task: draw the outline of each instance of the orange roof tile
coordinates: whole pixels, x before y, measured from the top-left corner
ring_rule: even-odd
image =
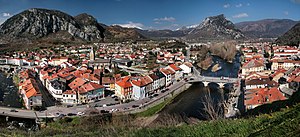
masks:
[[[246,98],[251,98],[246,100],[245,101],[245,105],[256,105],[268,103],[279,100],[284,100],[286,99],[283,95],[278,89],[279,88],[274,87],[269,89],[267,88],[265,88],[257,89],[257,91],[249,94]]]
[[[76,89],[77,87],[81,86],[85,83],[87,82],[83,79],[81,78],[77,78],[71,82],[68,86],[72,89]]]
[[[130,81],[131,76],[130,78],[130,76],[125,76],[125,77],[120,80],[121,81],[116,82],[116,84],[123,88],[127,88],[132,87],[132,85]]]
[[[177,71],[182,70],[174,64],[170,64],[172,65],[168,65],[174,70]]]

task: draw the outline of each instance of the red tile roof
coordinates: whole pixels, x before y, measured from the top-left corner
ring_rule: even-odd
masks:
[[[132,87],[132,85],[130,81],[131,76],[130,78],[130,76],[125,76],[125,77],[120,80],[121,81],[116,82],[116,84],[123,88],[127,88]]]
[[[80,89],[79,87],[78,90],[79,94],[84,94],[88,92],[96,90],[102,88],[103,88],[105,87],[101,85],[93,82],[89,82],[85,84],[81,86],[80,85]]]
[[[253,59],[252,60],[245,63],[242,68],[248,68],[259,67],[263,67],[264,66],[263,61],[260,60],[260,61]]]
[[[181,69],[174,64],[170,64],[172,65],[169,65],[172,69],[176,71],[180,71]]]
[[[74,90],[75,89],[81,86],[85,83],[87,82],[83,79],[81,78],[77,78],[71,82],[68,86],[72,89]]]
[[[274,101],[280,100],[284,100],[286,99],[283,95],[278,89],[279,88],[274,87],[269,89],[268,88],[264,88],[252,90],[252,93],[246,95],[245,105],[258,105],[268,103],[270,103]],[[247,91],[246,92],[247,94]],[[247,99],[248,98],[250,99]]]
[[[169,69],[160,68],[160,71],[166,75],[169,75],[174,73],[176,72],[174,72]]]

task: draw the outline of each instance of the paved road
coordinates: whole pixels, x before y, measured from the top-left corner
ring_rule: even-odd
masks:
[[[42,95],[43,103],[45,104],[42,104],[46,107],[54,106],[55,104],[55,100],[46,88],[47,87],[43,86],[41,81],[36,77],[35,79]]]
[[[47,113],[43,112],[29,110],[23,109],[12,108],[6,107],[0,107],[0,115],[15,117],[19,117],[26,118],[35,119],[36,117],[35,112],[38,116],[39,117],[46,117],[46,114],[47,116],[48,117],[53,117],[49,115],[47,115]],[[11,110],[15,110],[18,112],[11,112]]]

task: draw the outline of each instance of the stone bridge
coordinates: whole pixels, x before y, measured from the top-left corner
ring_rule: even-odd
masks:
[[[193,76],[195,77],[191,77],[188,81],[189,83],[200,82],[201,82],[205,85],[203,86],[208,86],[209,83],[216,83],[221,87],[219,88],[223,88],[225,84],[232,83],[236,83],[240,80],[238,78],[234,78],[222,77],[215,77],[199,76]]]

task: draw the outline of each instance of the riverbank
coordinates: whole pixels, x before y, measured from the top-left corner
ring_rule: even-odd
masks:
[[[0,72],[0,102],[0,106],[5,106],[17,108],[21,108],[22,107],[22,103],[20,102],[20,98],[18,93],[18,89],[16,85],[13,81],[12,77],[7,77],[7,76],[4,72]]]

